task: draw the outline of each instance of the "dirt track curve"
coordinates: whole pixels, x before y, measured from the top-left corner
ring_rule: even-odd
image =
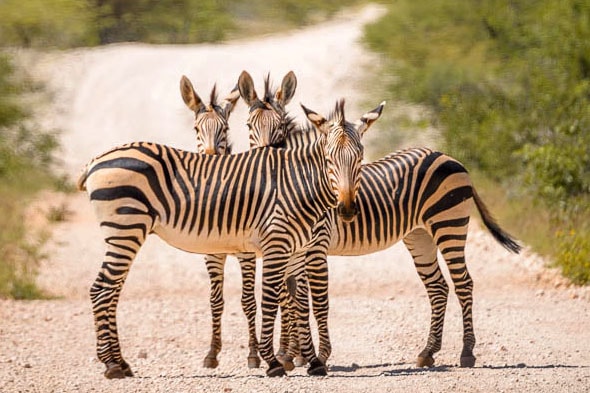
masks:
[[[392,392],[585,392],[590,390],[590,297],[588,289],[573,288],[544,266],[542,259],[527,250],[515,257],[502,248],[473,219],[466,250],[469,268],[475,283],[474,320],[477,340],[475,369],[462,369],[457,366],[462,345],[460,312],[456,298],[450,294],[442,351],[437,355],[435,369],[415,369],[413,361],[425,342],[429,326],[429,302],[407,251],[399,244],[384,252],[356,258],[330,257],[330,326],[333,345],[328,377],[310,378],[299,368],[285,378],[265,378],[265,368],[251,370],[246,367],[247,345],[246,322],[240,307],[240,275],[235,259],[227,261],[225,290],[226,308],[223,319],[223,348],[218,369],[211,370],[201,367],[210,339],[209,283],[202,257],[175,250],[152,236],[137,257],[124,289],[117,316],[123,351],[137,377],[111,381],[102,376],[104,367],[95,359],[95,338],[88,289],[97,274],[103,252],[99,230],[85,194],[79,193],[66,198],[70,218],[54,227],[46,263],[40,269],[39,284],[58,299],[42,301],[0,301],[0,392]],[[382,98],[372,99],[365,72],[377,60],[358,43],[362,26],[381,12],[378,7],[370,6],[321,25],[292,33],[214,45],[174,46],[119,45],[35,56],[31,67],[56,92],[51,105],[39,113],[45,125],[62,129],[63,167],[73,180],[89,158],[121,142],[148,140],[193,149],[192,117],[180,98],[178,85],[181,74],[189,76],[201,96],[205,98],[216,81],[222,95],[234,86],[242,69],[250,71],[258,87],[269,70],[276,84],[288,70],[294,70],[300,82],[290,110],[301,119],[300,101],[317,111],[328,112],[337,98],[347,97],[347,116],[358,116],[380,102]],[[246,150],[245,105],[240,102],[232,117],[232,135],[237,150]],[[35,213],[63,203],[53,195],[31,210]],[[369,97],[375,105],[360,107]]]

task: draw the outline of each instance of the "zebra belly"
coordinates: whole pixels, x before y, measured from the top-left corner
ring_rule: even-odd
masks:
[[[163,240],[172,246],[181,250],[193,253],[206,254],[222,253],[231,254],[242,252],[253,252],[260,253],[255,245],[256,241],[251,234],[244,232],[239,232],[235,234],[204,233],[198,234],[191,232],[180,232],[177,230],[163,226],[158,226],[152,231],[156,234]]]
[[[350,224],[337,220],[337,224],[333,226],[329,249],[328,250],[328,255],[339,256],[360,256],[385,250],[393,246],[405,236],[405,234],[389,233],[378,232],[369,226],[364,225],[365,230],[361,230],[360,227],[363,223],[355,223],[354,221]],[[410,227],[412,230],[423,226]]]

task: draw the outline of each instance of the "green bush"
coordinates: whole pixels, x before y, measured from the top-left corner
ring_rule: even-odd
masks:
[[[74,0],[53,0],[49,3],[43,0],[2,0],[0,4],[0,46],[40,47],[53,46],[63,48],[75,46],[84,46],[96,44],[98,37],[94,28],[94,17],[91,9],[86,1]]]
[[[51,171],[52,154],[57,145],[55,138],[52,134],[41,131],[28,123],[28,114],[19,104],[19,100],[27,84],[16,77],[12,65],[6,56],[0,56],[0,215],[3,219],[3,223],[0,227],[0,297],[27,298],[36,298],[42,295],[35,285],[35,276],[38,263],[43,257],[39,251],[43,238],[27,232],[25,213],[27,202],[33,199],[37,192],[52,185],[55,178]]]
[[[581,231],[573,228],[564,230],[557,231],[556,236],[558,243],[558,250],[556,260],[556,265],[561,268],[562,273],[571,279],[575,284],[586,284],[590,282],[590,229],[587,227]]]
[[[504,0],[467,1],[451,0],[410,1],[399,0],[390,4],[389,13],[374,25],[367,27],[365,37],[370,46],[390,58],[391,73],[398,76],[391,87],[394,96],[429,106],[433,115],[432,122],[441,129],[444,141],[442,148],[471,168],[479,170],[488,177],[517,189],[508,192],[514,195],[530,194],[540,203],[538,209],[547,209],[558,227],[573,231],[574,237],[555,237],[555,232],[544,233],[545,241],[564,245],[555,248],[557,262],[573,265],[575,260],[587,260],[586,246],[590,235],[570,212],[581,211],[590,200],[590,41],[590,2],[579,0],[527,0],[516,2]],[[563,269],[568,276],[573,270]],[[576,278],[578,283],[588,279]]]

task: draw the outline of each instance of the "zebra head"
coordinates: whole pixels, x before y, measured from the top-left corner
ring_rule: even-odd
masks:
[[[249,131],[250,148],[269,146],[279,147],[283,145],[290,128],[294,126],[292,119],[288,116],[285,107],[291,100],[295,92],[297,81],[295,74],[291,71],[286,74],[283,79],[280,87],[276,92],[272,93],[270,85],[269,76],[265,77],[265,90],[263,100],[259,99],[256,93],[253,81],[248,72],[243,71],[239,77],[238,86],[241,96],[249,107],[249,115],[247,123]]]
[[[196,132],[197,140],[197,152],[214,155],[217,154],[221,155],[230,153],[231,147],[228,141],[228,134],[229,126],[228,122],[229,116],[236,103],[239,98],[239,93],[237,87],[233,89],[228,96],[218,103],[217,98],[216,86],[213,87],[210,97],[210,105],[205,105],[195,91],[191,82],[186,76],[182,76],[180,83],[180,88],[182,97],[188,108],[192,110],[195,114],[194,128]]]
[[[344,111],[344,99],[336,103],[335,110],[328,120],[321,115],[301,105],[307,117],[318,131],[325,136],[324,151],[326,161],[328,178],[332,190],[337,199],[337,213],[343,221],[348,222],[353,220],[358,211],[355,199],[360,186],[361,179],[360,174],[364,151],[361,138],[364,133],[381,114],[384,103],[374,110],[363,115],[356,124],[346,121]]]

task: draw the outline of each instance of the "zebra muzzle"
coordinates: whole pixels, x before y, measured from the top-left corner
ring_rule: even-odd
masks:
[[[351,222],[355,217],[357,213],[358,215],[358,210],[357,206],[355,202],[350,203],[348,207],[344,202],[339,202],[337,206],[337,213],[341,219],[345,222]]]

